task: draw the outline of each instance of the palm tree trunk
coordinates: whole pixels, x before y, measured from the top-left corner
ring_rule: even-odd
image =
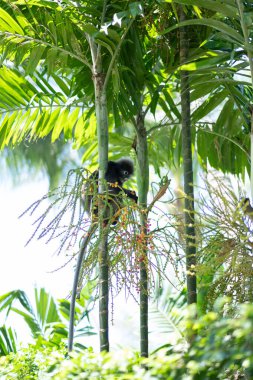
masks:
[[[181,90],[182,138],[183,158],[184,180],[185,204],[185,225],[186,247],[186,262],[187,282],[188,304],[196,303],[197,299],[196,278],[195,268],[196,264],[196,242],[195,229],[194,206],[193,172],[192,155],[191,121],[190,100],[190,94],[189,77],[188,72],[181,70]],[[187,27],[180,27],[180,63],[181,65],[187,61],[188,55],[188,44]],[[180,22],[184,21],[186,17],[182,6],[180,6]]]
[[[95,105],[97,125],[98,148],[99,158],[99,193],[102,194],[106,191],[106,186],[104,180],[108,162],[108,117],[106,91],[105,89],[104,82],[105,77],[102,68],[101,50],[96,45],[93,40],[89,37],[93,64],[93,73],[95,92]],[[99,218],[99,232],[100,230],[99,238],[100,240],[98,256],[99,266],[99,304],[100,346],[100,351],[109,351],[109,327],[108,320],[109,310],[108,306],[109,302],[109,289],[108,248],[108,230],[103,227],[103,218]],[[98,205],[99,211],[99,215],[103,215],[103,206],[101,201],[101,205]]]
[[[240,19],[241,26],[244,38],[244,44],[245,50],[249,60],[249,64],[251,76],[251,81],[253,87],[253,61],[252,44],[250,41],[249,32],[249,28],[253,27],[248,25],[247,25],[245,21],[245,12],[244,5],[242,0],[236,0],[237,5]],[[249,110],[251,113],[251,129],[250,134],[251,140],[250,138],[251,144],[251,172],[250,176],[251,190],[251,197],[253,202],[253,107],[251,103],[251,109]]]
[[[100,347],[100,351],[109,351],[109,325],[108,320],[109,314],[109,310],[108,306],[109,302],[109,284],[108,280],[109,276],[108,259],[108,229],[103,227],[103,218],[100,218],[100,231],[99,238],[100,240],[98,256],[99,268],[99,305]],[[101,87],[103,83],[99,75],[97,81],[95,77],[96,97],[96,107],[97,129],[98,140],[99,162],[99,178],[100,182],[99,189],[99,193],[103,194],[106,190],[103,182],[107,166],[108,158],[108,119],[106,95]],[[104,207],[102,203],[99,211],[99,215],[102,215]]]
[[[137,173],[138,191],[139,203],[142,209],[147,209],[147,196],[149,185],[149,167],[148,158],[147,135],[144,123],[144,116],[141,110],[136,120],[137,142]],[[148,356],[148,279],[147,256],[147,245],[145,245],[140,262],[140,348],[141,356],[146,357]],[[141,228],[141,232],[145,236],[147,236],[147,214],[142,212],[140,216]]]

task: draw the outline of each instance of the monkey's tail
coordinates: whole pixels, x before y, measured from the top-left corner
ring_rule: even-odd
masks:
[[[88,231],[86,236],[83,241],[79,252],[75,271],[73,283],[71,299],[70,308],[69,332],[68,341],[68,352],[71,352],[73,348],[74,330],[75,305],[76,297],[77,293],[78,283],[80,272],[82,265],[84,254],[89,243],[91,238],[93,235],[97,227],[97,223],[93,223],[90,227]]]

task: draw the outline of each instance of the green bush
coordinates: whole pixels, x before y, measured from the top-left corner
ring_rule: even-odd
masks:
[[[112,353],[105,353],[97,354],[90,350],[85,350],[81,353],[74,353],[68,358],[65,349],[56,351],[50,348],[42,351],[35,346],[31,346],[17,354],[13,354],[0,358],[0,378],[4,380],[18,379],[50,379],[54,380],[83,379],[97,380],[95,379],[142,380],[160,379],[165,380],[220,380],[253,379],[253,305],[240,305],[240,317],[234,318],[226,316],[221,318],[219,313],[211,312],[198,319],[194,319],[192,309],[189,309],[189,314],[185,321],[185,326],[191,343],[188,345],[179,343],[175,346],[166,346],[154,353],[147,359],[141,358],[135,353],[127,351],[120,351]]]
[[[0,357],[0,380],[33,380],[51,378],[47,374],[48,369],[50,365],[51,361],[59,360],[64,358],[64,350],[61,349],[56,351],[54,348],[44,348],[41,346],[34,345],[30,345],[28,348],[24,348],[17,353],[10,353],[9,355]]]

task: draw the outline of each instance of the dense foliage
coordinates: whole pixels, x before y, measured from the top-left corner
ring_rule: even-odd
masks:
[[[189,346],[180,342],[174,347],[167,346],[152,354],[149,359],[144,359],[133,353],[119,350],[118,352],[97,354],[90,350],[86,350],[79,354],[74,353],[68,358],[64,347],[57,350],[50,348],[44,349],[34,346],[21,350],[17,355],[11,354],[0,359],[1,370],[0,371],[1,379],[5,380],[16,379],[20,380],[27,379],[52,379],[56,380],[79,379],[89,379],[148,380],[152,379],[169,380],[186,380],[251,379],[253,375],[253,306],[244,304],[239,306],[240,318],[229,318],[223,309],[222,300],[216,307],[216,312],[211,312],[197,320],[194,318],[195,310],[189,309],[184,325],[191,334],[188,338],[191,342]]]

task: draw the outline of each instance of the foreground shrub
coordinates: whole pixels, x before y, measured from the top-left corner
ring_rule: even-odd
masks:
[[[224,380],[253,379],[253,305],[241,305],[240,310],[241,317],[237,318],[225,317],[221,318],[219,313],[211,312],[197,320],[192,317],[186,318],[186,326],[191,342],[190,346],[179,344],[173,347],[167,346],[152,355],[147,359],[141,358],[135,353],[124,351],[97,354],[90,350],[86,350],[81,353],[72,353],[70,359],[64,349],[56,351],[52,349],[41,351],[34,346],[22,351],[18,354],[14,354],[1,358],[0,378],[4,380],[15,379],[50,379],[54,380],[77,379],[88,379],[93,380],[104,379],[108,380],[112,379],[125,380],[129,379],[138,380],[149,380],[153,379],[170,380]]]
[[[24,348],[17,353],[10,353],[9,355],[0,357],[0,380],[27,380],[48,379],[52,377],[48,373],[48,369],[51,365],[51,361],[55,361],[59,362],[64,359],[65,348],[56,351],[55,348],[51,347],[44,348],[40,345],[31,345],[27,348]]]

